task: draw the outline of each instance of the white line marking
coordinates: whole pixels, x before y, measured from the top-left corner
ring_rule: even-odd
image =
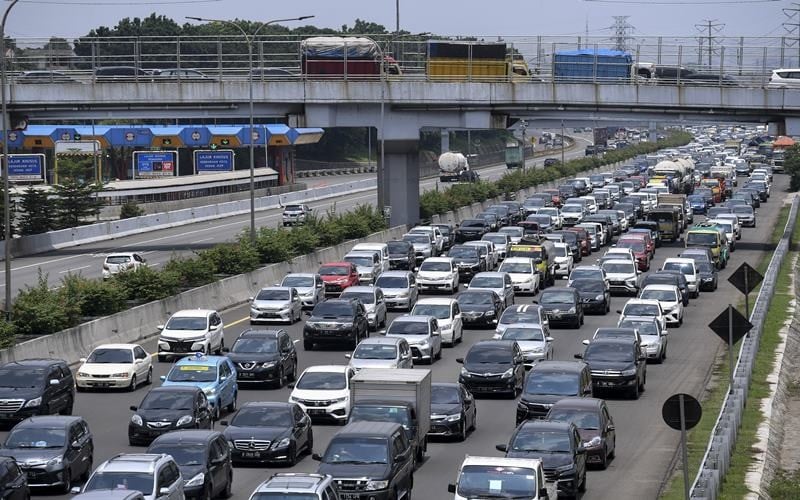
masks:
[[[83,266],[75,268],[64,270],[59,272],[59,274],[63,274],[68,273],[79,270],[91,267],[90,265],[85,265],[87,266]]]

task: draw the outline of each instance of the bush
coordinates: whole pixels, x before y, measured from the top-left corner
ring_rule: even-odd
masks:
[[[78,304],[81,316],[95,317],[109,315],[124,310],[126,297],[125,292],[116,282],[85,278],[79,275],[67,274],[61,281],[63,286],[59,289],[66,295],[66,299],[72,303]]]
[[[0,349],[3,349],[11,347],[15,344],[16,334],[16,328],[14,323],[4,320],[0,320]]]
[[[21,290],[14,301],[12,313],[16,334],[21,335],[48,335],[77,325],[81,316],[79,303],[70,299],[71,290],[50,290],[46,277],[40,270],[36,286],[27,285],[25,290]]]
[[[180,288],[192,288],[204,285],[213,282],[215,269],[212,268],[207,261],[199,258],[173,258],[167,262],[164,268],[164,272],[174,275]]]
[[[146,302],[155,300],[159,300],[177,293],[179,284],[179,280],[177,276],[171,273],[159,272],[148,266],[143,266],[133,270],[129,270],[119,273],[114,276],[113,281],[120,286],[124,293],[127,300],[132,300]]]
[[[248,239],[242,238],[236,243],[229,243],[217,245],[200,253],[200,260],[207,263],[216,274],[234,275],[249,272],[255,269],[259,266],[259,254],[255,247],[250,243]]]
[[[121,205],[120,210],[120,219],[124,219],[137,217],[145,215],[145,211],[134,201],[130,201]]]
[[[258,230],[254,247],[260,262],[264,264],[283,262],[291,259],[291,248],[290,243],[285,236],[286,230],[280,229],[263,227]],[[249,235],[244,235],[239,239],[249,238]]]

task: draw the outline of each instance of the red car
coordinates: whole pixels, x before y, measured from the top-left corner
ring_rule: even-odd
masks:
[[[330,262],[322,265],[319,269],[318,273],[321,277],[325,287],[325,296],[339,296],[343,290],[351,286],[355,286],[359,285],[359,277],[356,266],[350,262]]]
[[[546,189],[541,191],[542,193],[546,193],[551,195],[553,205],[560,208],[563,202],[561,195],[558,189]]]
[[[563,229],[574,232],[578,234],[578,240],[581,250],[582,256],[587,256],[592,253],[591,244],[591,240],[588,232],[586,229],[578,227],[568,227]]]
[[[651,235],[651,233],[645,230],[638,230],[634,231],[630,231],[623,236],[625,238],[638,238],[642,239],[645,243],[651,259],[654,257],[656,245],[654,240]]]
[[[616,244],[616,248],[627,248],[631,249],[637,261],[637,266],[640,271],[648,271],[650,268],[650,254],[648,250],[647,245],[642,238],[638,238],[625,236],[625,237],[619,239]]]

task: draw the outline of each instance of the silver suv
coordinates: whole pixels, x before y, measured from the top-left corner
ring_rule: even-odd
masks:
[[[250,496],[250,500],[263,500],[273,498],[285,498],[297,496],[298,498],[324,500],[340,500],[334,486],[332,477],[328,475],[305,473],[276,473],[258,486]]]
[[[130,453],[128,454],[118,454],[97,467],[90,477],[83,489],[84,493],[97,490],[120,489],[141,491],[145,500],[184,500],[183,480],[178,465],[170,455],[162,454]],[[72,493],[79,493],[78,488],[73,488]]]

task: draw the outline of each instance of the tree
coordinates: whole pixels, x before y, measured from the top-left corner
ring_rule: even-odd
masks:
[[[99,212],[102,205],[96,195],[103,189],[101,184],[95,180],[91,159],[84,157],[69,157],[65,156],[58,159],[58,172],[59,184],[54,186],[54,190],[56,198],[56,227],[61,228],[75,227],[84,224],[87,218],[96,216]]]
[[[53,229],[54,223],[54,206],[49,194],[45,191],[37,189],[31,186],[26,189],[22,195],[19,206],[19,210],[21,213],[19,223],[19,230],[22,235],[27,235],[43,233]]]
[[[793,190],[800,190],[800,144],[796,144],[785,150],[784,169],[791,177],[790,188]]]

